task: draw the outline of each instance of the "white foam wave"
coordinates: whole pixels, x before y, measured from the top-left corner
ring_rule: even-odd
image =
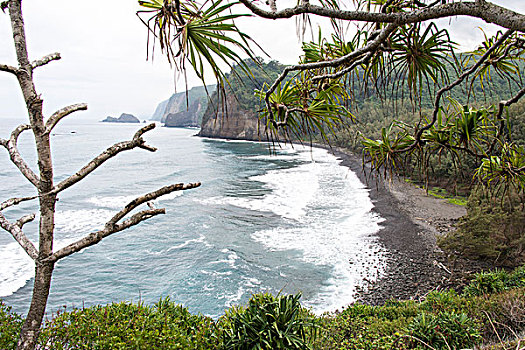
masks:
[[[300,220],[306,213],[305,209],[311,200],[318,188],[319,181],[316,163],[308,163],[297,167],[283,170],[271,170],[264,174],[251,177],[250,180],[262,182],[263,186],[271,190],[270,194],[260,197],[212,197],[200,200],[201,203],[207,205],[230,205],[255,211],[268,212],[272,212],[284,218],[296,220]]]
[[[135,196],[96,196],[85,200],[89,203],[99,207],[115,209],[121,209],[127,204],[137,197]]]
[[[90,210],[75,210],[57,211],[55,218],[55,238],[54,249],[58,250],[76,241],[81,238],[86,234],[101,228],[110,219],[114,212],[110,210],[96,209]],[[0,270],[0,297],[11,295],[21,288],[33,277],[34,271],[33,261],[17,243],[10,243],[0,247],[0,256],[2,256],[2,262]]]
[[[98,207],[116,209],[120,209],[124,208],[127,204],[139,196],[140,194],[135,195],[123,196],[95,196],[88,199],[86,201]],[[178,197],[183,195],[183,191],[175,191],[158,198],[156,201],[159,202],[172,200]]]
[[[0,270],[0,297],[3,297],[11,295],[26,284],[33,276],[34,270],[33,261],[17,243],[13,242],[1,247],[0,248],[0,254],[4,263],[2,263]]]
[[[293,154],[269,154],[267,155],[246,156],[242,158],[245,158],[251,160],[256,160],[273,161],[277,160],[290,161],[296,160],[298,158]]]
[[[297,250],[302,252],[302,259],[309,263],[330,267],[332,271],[331,276],[316,297],[305,302],[317,312],[332,311],[353,300],[356,288],[366,276],[369,280],[378,276],[382,270],[382,253],[372,234],[379,230],[382,219],[371,212],[373,205],[366,190],[355,174],[344,167],[338,165],[336,158],[326,153],[315,150],[308,155],[319,161],[315,163],[308,163],[308,168],[300,169],[314,173],[317,180],[317,186],[304,190],[298,187],[307,200],[298,206],[303,212],[300,223],[291,227],[283,227],[260,231],[252,234],[253,239],[263,244],[270,250]],[[269,183],[275,183],[271,176],[262,178]],[[299,177],[291,177],[292,181],[300,181]],[[300,156],[307,157],[304,153]]]
[[[209,264],[211,265],[224,264],[228,265],[230,268],[235,269],[236,267],[235,265],[237,260],[239,260],[239,256],[234,252],[227,249],[222,249],[221,252],[224,253],[228,253],[227,259],[222,259],[210,262]]]
[[[242,280],[237,288],[238,289],[231,293],[223,293],[218,296],[218,300],[219,299],[225,300],[224,305],[227,309],[228,308],[234,305],[239,305],[242,298],[246,295],[251,295],[255,293],[259,292],[259,289],[262,282],[256,278],[243,276],[241,278]]]
[[[171,252],[169,251],[180,249],[187,246],[192,243],[204,243],[205,241],[205,237],[204,235],[200,235],[199,238],[191,239],[188,240],[178,245],[173,246],[168,249],[167,248],[167,252]]]

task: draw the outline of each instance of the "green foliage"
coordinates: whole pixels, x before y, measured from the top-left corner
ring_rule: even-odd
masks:
[[[510,80],[514,80],[520,76],[519,61],[523,60],[522,55],[524,50],[518,46],[513,47],[513,42],[521,36],[516,33],[507,39],[505,44],[499,47],[490,54],[489,58],[476,73],[474,77],[478,79],[482,89],[485,89],[485,83],[493,80],[493,76],[497,75],[505,77]],[[494,37],[488,37],[484,32],[485,40],[477,49],[473,51],[471,55],[466,56],[465,65],[467,65],[472,59],[476,59],[482,56],[499,40],[502,35],[500,30]],[[504,53],[506,49],[508,52]]]
[[[234,20],[248,15],[232,13],[231,8],[238,3],[219,0],[206,0],[202,3],[191,1],[138,0],[139,5],[147,9],[137,13],[153,13],[148,20],[143,22],[158,40],[163,51],[167,55],[169,62],[174,62],[178,70],[184,71],[188,62],[204,84],[205,67],[209,65],[218,82],[222,83],[225,76],[220,65],[225,64],[231,68],[237,64],[246,74],[250,74],[249,68],[245,64],[237,50],[252,59],[256,59],[249,45],[251,38],[235,25]]]
[[[452,254],[459,254],[467,258],[489,260],[496,265],[509,266],[519,266],[525,262],[525,203],[523,199],[523,195],[512,191],[499,198],[479,186],[470,195],[467,207],[467,215],[461,219],[457,226],[457,230],[450,232],[445,236],[438,239],[439,247]]]
[[[525,169],[525,149],[521,146],[512,143],[503,145],[499,156],[491,156],[488,158],[484,158],[480,166],[476,171],[476,175],[481,181],[498,188],[504,187],[505,191],[511,186],[519,191],[523,191],[525,188],[525,173],[521,169]]]
[[[442,199],[446,199],[449,203],[462,206],[466,206],[467,204],[467,198],[459,196],[455,196],[451,195],[448,191],[442,188],[436,187],[432,187],[427,190],[428,194],[436,198]]]
[[[372,169],[375,170],[384,169],[385,175],[387,171],[391,177],[393,170],[399,167],[400,158],[402,157],[400,151],[404,149],[414,142],[414,138],[407,132],[399,122],[394,122],[387,128],[381,128],[381,138],[377,140],[373,140],[365,138],[362,142],[363,148],[363,157],[369,160],[372,164]],[[398,132],[394,132],[394,127],[399,127],[400,131]]]
[[[219,344],[217,335],[213,320],[203,316],[190,314],[188,310],[166,298],[161,300],[153,306],[147,306],[142,303],[134,304],[124,302],[102,306],[96,306],[85,309],[78,309],[60,314],[46,323],[40,338],[41,344],[53,349],[154,349],[208,349],[217,348]]]
[[[421,341],[435,349],[463,349],[477,344],[482,340],[478,323],[463,313],[458,314],[447,312],[441,312],[436,315],[423,312],[413,319],[408,328],[408,333],[416,339],[411,340],[414,346],[421,345]]]
[[[1,299],[0,301],[0,349],[10,350],[11,349],[15,349],[16,345],[17,338],[23,324],[23,320],[21,316],[12,312],[11,307],[6,305]]]
[[[220,325],[224,329],[224,349],[311,349],[311,346],[317,335],[317,327],[313,317],[299,304],[300,294],[275,297],[269,294],[255,294],[250,298],[247,308],[236,308],[226,313],[220,320]]]
[[[374,306],[358,304],[351,305],[339,313],[325,319],[324,331],[321,333],[320,346],[321,349],[353,349],[357,350],[366,349],[407,349],[406,344],[401,343],[401,334],[413,317],[417,316],[418,310],[417,303],[409,301],[391,301],[383,306]]]
[[[335,82],[328,84],[323,88],[319,88],[318,84],[313,83],[312,78],[301,74],[300,78],[288,81],[278,86],[274,92],[270,95],[269,100],[273,115],[273,120],[267,110],[261,115],[261,119],[266,122],[266,127],[276,138],[281,130],[288,138],[301,140],[309,135],[318,134],[325,140],[328,132],[333,133],[335,126],[353,119],[353,115],[346,109],[342,103],[347,94],[343,85]],[[265,94],[261,91],[256,91],[263,102]],[[309,92],[316,89],[315,93]]]
[[[516,269],[511,273],[501,270],[493,272],[483,272],[475,274],[473,279],[468,286],[466,286],[463,293],[469,296],[475,296],[498,293],[506,290],[525,287],[525,265]]]
[[[435,83],[448,80],[448,76],[446,63],[450,63],[450,55],[453,54],[453,49],[455,44],[451,41],[447,31],[442,29],[440,31],[434,23],[424,27],[420,22],[413,25],[401,27],[391,38],[392,43],[391,47],[395,50],[392,55],[393,75],[397,75],[401,77],[405,77],[410,89],[416,96],[420,96],[424,85],[428,84],[429,80]]]
[[[460,296],[454,290],[430,292],[423,302],[391,300],[380,306],[352,304],[340,312],[315,316],[299,304],[300,295],[274,296],[267,294],[255,294],[246,306],[233,306],[218,321],[199,315],[192,315],[184,308],[166,298],[151,306],[142,304],[118,303],[59,313],[52,320],[47,321],[38,342],[42,348],[57,349],[324,349],[356,350],[427,349],[459,349],[511,338],[525,331],[525,265],[510,272],[497,271],[478,275]],[[0,301],[0,349],[14,349],[23,319],[10,311],[8,307]]]

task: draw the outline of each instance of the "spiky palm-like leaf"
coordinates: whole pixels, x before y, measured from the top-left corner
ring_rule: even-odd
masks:
[[[209,66],[218,82],[222,82],[225,77],[223,65],[230,67],[237,65],[249,76],[249,69],[240,56],[242,52],[255,61],[256,57],[250,46],[252,39],[235,25],[234,20],[247,15],[232,13],[231,9],[238,3],[219,0],[206,0],[202,3],[191,1],[165,0],[140,0],[139,4],[147,10],[139,11],[138,15],[146,13],[151,15],[147,21],[143,21],[148,27],[149,31],[157,38],[163,51],[178,70],[185,70],[187,62],[204,83],[205,71]]]
[[[439,81],[448,79],[447,67],[446,63],[450,61],[455,44],[450,39],[447,30],[439,30],[434,23],[430,23],[426,28],[419,23],[415,25],[402,27],[391,39],[391,46],[394,51],[392,57],[392,69],[397,72],[400,78],[405,78],[410,89],[417,95],[421,94],[422,87],[430,81],[435,84]]]

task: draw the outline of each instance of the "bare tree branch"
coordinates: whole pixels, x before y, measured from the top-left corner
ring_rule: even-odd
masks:
[[[31,125],[24,124],[19,126],[12,132],[9,140],[0,139],[0,143],[8,152],[10,156],[11,161],[15,164],[23,175],[37,188],[39,184],[39,178],[31,169],[24,160],[20,154],[17,147],[17,143],[19,135],[24,131],[31,129]]]
[[[264,10],[260,8],[251,0],[239,0],[242,4],[255,14],[263,18],[272,19],[289,18],[304,14],[312,14],[333,19],[337,19],[349,21],[357,21],[381,23],[395,23],[399,25],[426,21],[441,18],[457,16],[467,16],[480,18],[486,22],[496,24],[505,28],[525,32],[525,15],[516,12],[489,2],[481,1],[465,1],[442,4],[437,6],[427,7],[410,12],[396,12],[388,13],[361,11],[344,10],[312,5],[308,3],[302,3],[292,8],[288,8],[277,12]]]
[[[362,64],[366,64],[374,54],[373,50],[372,52],[367,53],[366,56],[361,59],[354,62],[348,67],[338,72],[313,77],[311,81],[316,81],[326,79],[336,79],[341,77],[354,69],[358,66]]]
[[[0,71],[2,71],[14,74],[15,75],[17,75],[19,71],[17,68],[9,65],[4,64],[0,64]]]
[[[126,205],[124,209],[123,209],[111,218],[106,225],[106,226],[115,224],[119,221],[125,216],[138,206],[145,203],[172,192],[190,189],[192,189],[200,186],[200,183],[191,183],[187,184],[179,183],[165,186],[153,192],[151,192],[135,199]]]
[[[35,219],[35,214],[27,215],[18,220],[15,224],[11,224],[4,216],[0,211],[0,227],[9,232],[13,237],[31,258],[36,261],[38,257],[38,251],[33,244],[27,237],[22,230],[23,225]]]
[[[177,184],[166,186],[137,198],[132,201],[106,223],[104,229],[91,233],[83,238],[57,251],[50,256],[42,260],[41,263],[53,263],[65,257],[97,243],[103,239],[111,235],[136,225],[154,216],[166,213],[164,208],[158,209],[152,208],[138,212],[133,215],[119,224],[118,222],[122,219],[134,209],[141,204],[148,202],[161,196],[176,191],[191,189],[200,186],[200,183],[190,183],[188,184]]]
[[[56,185],[50,193],[56,194],[66,189],[80,181],[91,173],[109,159],[124,151],[133,149],[138,147],[152,152],[156,151],[156,148],[145,144],[145,140],[141,137],[144,133],[155,128],[155,124],[153,123],[142,128],[136,133],[131,141],[126,141],[114,144],[92,160],[85,166],[73,175]]]
[[[498,141],[504,130],[505,126],[505,121],[502,117],[503,112],[505,108],[519,101],[525,94],[525,88],[522,88],[518,93],[508,100],[502,101],[499,102],[497,116],[496,114],[496,119],[500,121],[500,124],[495,137],[493,141],[490,146],[488,153],[492,153]]]
[[[501,118],[504,108],[509,106],[519,101],[525,94],[525,88],[522,88],[517,94],[508,100],[502,101],[499,102],[499,106],[497,115],[497,119],[501,119]]]
[[[45,65],[52,61],[61,59],[61,57],[60,53],[56,52],[45,56],[39,60],[34,60],[36,61],[31,62],[31,67],[34,69],[41,66]]]
[[[17,205],[22,202],[32,200],[38,198],[37,196],[32,196],[32,197],[12,198],[0,203],[0,211],[12,206]]]
[[[81,110],[87,110],[88,106],[84,103],[79,103],[81,104],[76,104],[65,107],[57,111],[52,115],[49,118],[46,123],[46,133],[50,133],[59,121],[70,114]]]

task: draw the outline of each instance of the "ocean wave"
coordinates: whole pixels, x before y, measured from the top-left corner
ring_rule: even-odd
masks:
[[[55,238],[54,247],[55,251],[60,249],[80,239],[89,233],[102,228],[107,221],[113,216],[113,211],[100,209],[93,209],[91,210],[75,210],[57,211],[55,217]],[[34,276],[34,264],[32,260],[17,243],[10,243],[0,247],[0,255],[9,264],[2,264],[0,271],[0,298],[11,295],[26,285],[26,283]]]
[[[270,251],[296,250],[302,252],[302,260],[311,264],[330,267],[332,275],[325,281],[326,285],[322,286],[316,297],[305,302],[317,312],[332,311],[344,304],[352,301],[357,287],[365,277],[370,280],[379,275],[384,267],[382,261],[382,254],[373,234],[380,230],[383,219],[371,212],[373,205],[368,195],[368,191],[353,172],[339,165],[336,158],[314,150],[313,157],[322,160],[315,163],[316,167],[308,170],[315,173],[318,180],[315,190],[308,194],[308,206],[302,206],[303,214],[299,223],[291,227],[287,226],[258,231],[251,235],[254,240],[261,243]]]
[[[135,195],[119,196],[96,196],[86,199],[86,202],[90,203],[98,207],[115,209],[119,210],[123,209],[126,205],[141,195],[140,193]],[[183,191],[175,191],[160,197],[155,200],[155,202],[159,202],[172,200],[183,195]]]
[[[32,259],[27,254],[16,242],[14,242],[0,247],[0,255],[4,261],[9,262],[8,264],[3,264],[0,270],[0,297],[3,297],[11,295],[21,288],[33,277],[34,271],[34,267]]]
[[[192,243],[206,243],[205,241],[205,237],[204,235],[200,235],[199,238],[196,238],[190,239],[180,244],[176,245],[173,246],[167,249],[166,252],[169,252],[173,250],[177,250],[185,247],[191,244]]]

